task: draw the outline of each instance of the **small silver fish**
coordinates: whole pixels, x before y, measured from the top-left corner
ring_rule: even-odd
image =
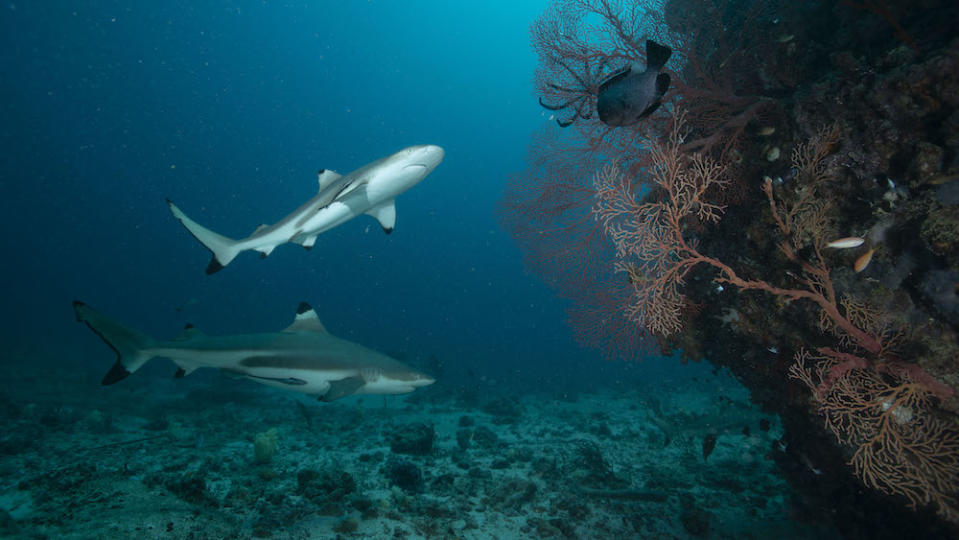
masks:
[[[829,242],[826,246],[831,248],[842,249],[847,249],[857,247],[863,244],[865,240],[860,237],[846,237]]]

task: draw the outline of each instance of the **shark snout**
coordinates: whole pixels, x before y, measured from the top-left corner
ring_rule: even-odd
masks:
[[[433,384],[435,381],[435,379],[427,375],[420,373],[414,373],[414,377],[410,384],[415,388],[418,387],[427,386]]]
[[[416,167],[425,169],[427,174],[437,167],[441,163],[445,156],[445,152],[442,147],[435,145],[420,145],[407,148],[409,154],[408,159],[408,163],[404,168]]]

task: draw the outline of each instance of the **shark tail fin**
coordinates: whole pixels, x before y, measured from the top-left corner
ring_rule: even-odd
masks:
[[[152,338],[136,330],[128,328],[99,313],[81,301],[74,301],[73,306],[78,321],[83,322],[117,353],[117,361],[102,380],[102,385],[111,385],[125,378],[138,369],[154,356],[144,351],[155,343]]]
[[[191,219],[167,198],[168,204],[172,213],[196,239],[212,252],[213,257],[206,270],[207,274],[215,273],[230,263],[242,250],[238,246],[237,241],[209,230]]]

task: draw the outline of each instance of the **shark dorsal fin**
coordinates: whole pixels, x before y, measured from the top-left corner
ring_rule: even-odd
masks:
[[[288,332],[310,332],[327,333],[326,329],[311,306],[305,302],[301,302],[293,323],[283,331]]]
[[[383,229],[387,234],[391,233],[395,225],[396,214],[395,203],[395,198],[367,210],[366,214],[370,215],[377,219]]]
[[[265,229],[269,227],[269,225],[265,224],[261,224],[256,228],[250,236],[254,236],[261,232]]]
[[[201,331],[196,328],[192,323],[187,323],[184,328],[184,329],[177,337],[172,340],[177,341],[182,341],[201,335],[203,335]]]
[[[321,191],[335,181],[341,177],[341,175],[333,171],[324,169],[318,172],[318,187],[319,191]]]

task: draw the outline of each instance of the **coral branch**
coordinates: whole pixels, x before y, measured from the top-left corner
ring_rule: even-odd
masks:
[[[725,207],[711,203],[706,196],[710,189],[723,189],[727,184],[724,167],[704,154],[688,152],[683,148],[685,113],[681,111],[675,119],[666,140],[653,144],[650,153],[653,162],[650,179],[655,188],[642,203],[637,201],[629,180],[622,175],[615,163],[606,166],[593,177],[597,197],[592,211],[617,249],[616,269],[627,274],[634,290],[633,302],[626,309],[630,318],[655,333],[667,335],[682,329],[680,309],[686,301],[679,289],[689,271],[698,264],[707,264],[718,271],[716,283],[729,284],[744,290],[761,290],[790,300],[807,299],[819,305],[825,318],[852,338],[857,345],[870,353],[877,354],[883,347],[876,337],[853,324],[840,310],[828,271],[817,246],[815,261],[801,260],[796,254],[801,241],[794,236],[796,232],[811,229],[806,219],[817,214],[809,212],[815,184],[805,186],[805,195],[793,204],[784,208],[776,201],[770,181],[764,186],[775,221],[783,236],[779,248],[802,268],[805,288],[781,287],[763,280],[742,278],[732,267],[720,260],[701,253],[683,235],[687,219],[696,218],[703,222],[718,222]],[[800,176],[819,177],[820,161],[827,153],[819,148],[832,142],[832,138],[826,138],[811,146],[813,155],[821,157],[806,162],[812,170],[801,172]],[[821,239],[822,233],[816,232],[812,237]]]
[[[908,373],[902,372],[897,376],[885,376],[865,367],[865,361],[857,362],[855,356],[820,350],[821,355],[814,355],[805,350],[798,352],[789,374],[812,390],[820,413],[825,419],[825,426],[840,442],[854,449],[850,463],[864,484],[886,493],[905,497],[912,508],[933,503],[941,516],[954,521],[959,520],[959,429],[934,415],[929,388],[911,379]]]

